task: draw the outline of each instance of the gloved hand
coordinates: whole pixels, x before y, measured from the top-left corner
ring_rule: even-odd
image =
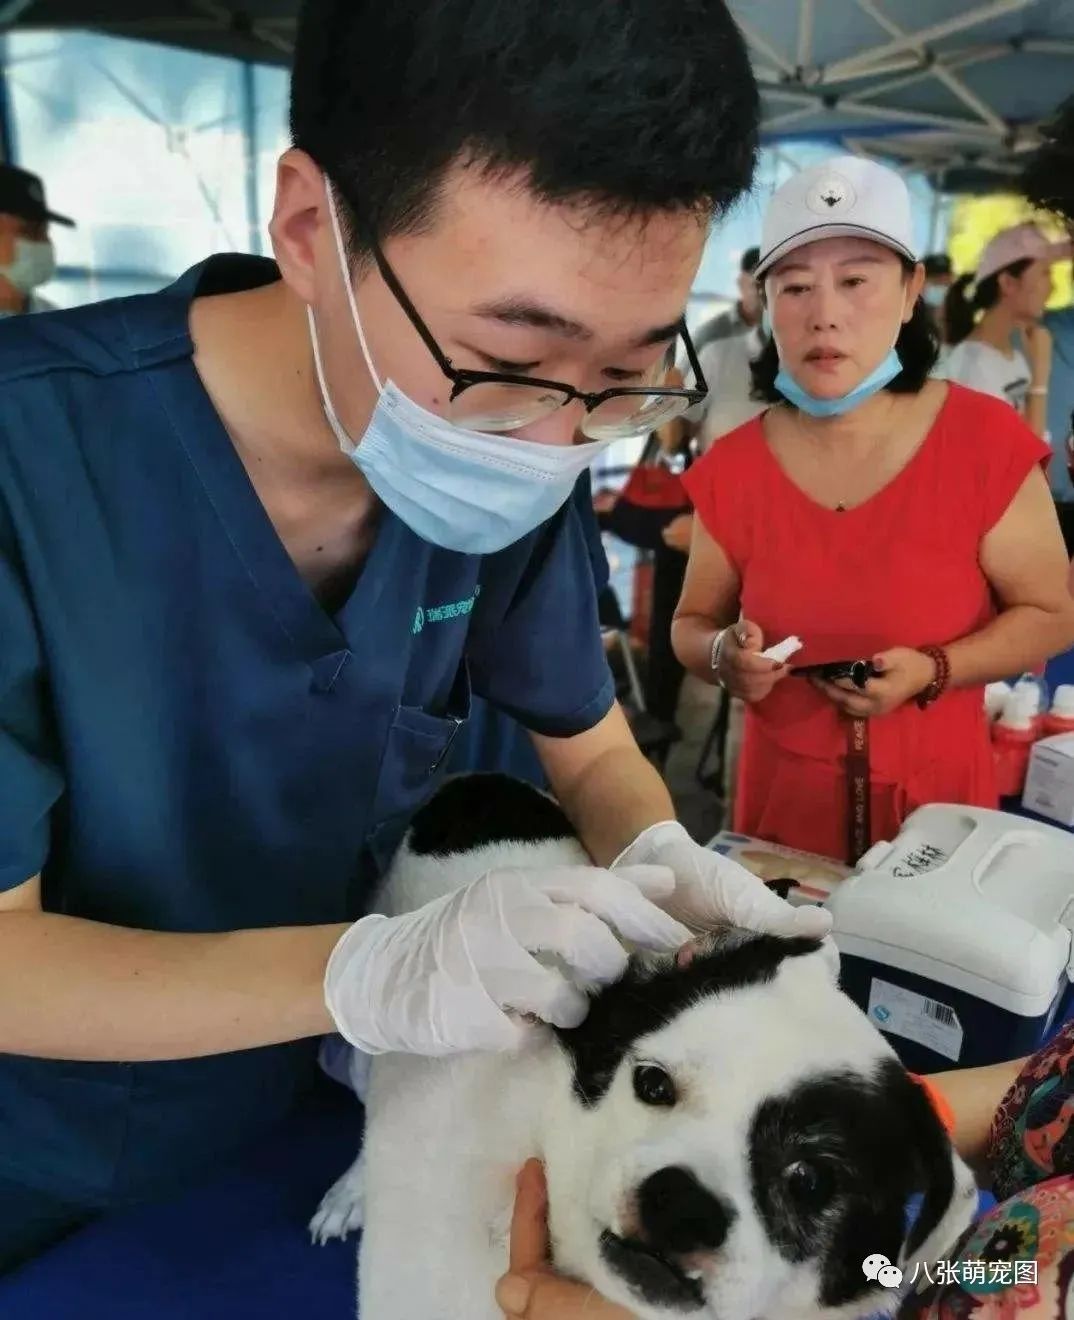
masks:
[[[674,950],[691,938],[690,931],[656,905],[669,899],[676,882],[667,869],[647,866],[626,868],[617,873],[579,866],[553,869],[496,871],[413,912],[393,917],[369,916],[356,923],[343,936],[330,957],[325,977],[325,1003],[341,1035],[366,1053],[401,1052],[435,1056],[470,1050],[509,1050],[520,1045],[529,1028],[516,1015],[529,1014],[563,1028],[579,1025],[588,1012],[588,998],[580,983],[610,982],[623,974],[629,956],[609,926],[634,943],[655,950]],[[535,953],[551,954],[566,971],[538,962]]]
[[[815,906],[794,907],[780,898],[743,866],[693,841],[681,824],[669,820],[649,827],[614,861],[612,870],[650,864],[666,866],[674,872],[676,883],[672,894],[659,904],[673,917],[698,931],[730,925],[784,937],[799,936],[821,939],[833,926],[830,912]]]

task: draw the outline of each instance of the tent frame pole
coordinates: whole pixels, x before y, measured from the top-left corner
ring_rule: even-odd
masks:
[[[840,77],[849,73],[863,77],[875,72],[875,65],[882,59],[980,25],[1026,8],[1036,0],[990,0],[990,2],[965,11],[946,20],[913,32],[908,32],[885,43],[865,50],[844,60],[835,62],[824,71],[829,78]]]

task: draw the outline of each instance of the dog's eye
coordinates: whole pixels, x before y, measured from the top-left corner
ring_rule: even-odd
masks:
[[[639,1065],[634,1069],[633,1080],[635,1095],[644,1105],[672,1107],[676,1102],[677,1096],[673,1080],[663,1069],[653,1065]]]
[[[833,1173],[825,1166],[803,1160],[794,1162],[786,1167],[783,1172],[783,1180],[789,1194],[797,1206],[807,1209],[816,1209],[826,1204],[831,1198],[835,1190]]]

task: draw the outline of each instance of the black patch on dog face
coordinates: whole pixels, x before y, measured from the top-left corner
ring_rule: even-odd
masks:
[[[690,1169],[669,1165],[646,1178],[637,1191],[638,1211],[646,1242],[664,1255],[674,1258],[695,1252],[714,1251],[722,1245],[735,1218],[735,1210],[707,1189]]]
[[[657,1250],[637,1239],[625,1239],[605,1229],[600,1238],[600,1250],[605,1263],[627,1283],[639,1299],[651,1306],[688,1313],[699,1311],[704,1307],[704,1295],[699,1283],[685,1275],[676,1265]]]
[[[557,803],[531,785],[502,774],[475,774],[449,779],[413,817],[409,835],[409,848],[416,856],[442,856],[458,854],[492,844],[533,843],[575,838],[576,834],[567,817]]]
[[[754,1117],[748,1144],[753,1196],[771,1241],[788,1261],[816,1260],[820,1265],[820,1303],[830,1308],[858,1300],[877,1288],[862,1274],[861,1261],[878,1251],[897,1261],[904,1242],[906,1203],[916,1191],[926,1195],[908,1247],[911,1252],[929,1235],[947,1208],[955,1185],[949,1142],[924,1093],[894,1061],[885,1061],[868,1081],[852,1074],[834,1074],[810,1080],[783,1096],[765,1100]]]
[[[604,1097],[625,1054],[639,1038],[669,1024],[677,1015],[707,996],[772,980],[784,959],[817,952],[820,942],[802,937],[786,939],[765,935],[744,938],[737,932],[710,951],[698,953],[687,967],[670,966],[654,971],[633,959],[622,980],[595,993],[587,1019],[576,1029],[556,1029],[556,1035],[572,1061],[575,1094],[584,1106],[593,1106]]]

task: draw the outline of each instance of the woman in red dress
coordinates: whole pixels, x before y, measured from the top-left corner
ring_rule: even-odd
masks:
[[[986,682],[1033,668],[1074,642],[1074,605],[1066,585],[1068,565],[1044,473],[1050,451],[1004,402],[929,378],[936,356],[935,332],[919,298],[925,273],[913,254],[909,196],[899,176],[873,162],[847,157],[801,173],[775,194],[769,207],[760,267],[774,339],[756,370],[758,386],[775,407],[719,441],[686,477],[697,515],[686,583],[672,632],[676,651],[687,669],[748,702],[734,828],[798,848],[854,860],[872,840],[891,838],[915,807],[936,801],[995,806],[997,799],[982,694]],[[876,674],[863,684],[794,673],[796,668],[849,660],[870,661]],[[794,634],[805,646],[787,665],[765,658],[760,652]]]

